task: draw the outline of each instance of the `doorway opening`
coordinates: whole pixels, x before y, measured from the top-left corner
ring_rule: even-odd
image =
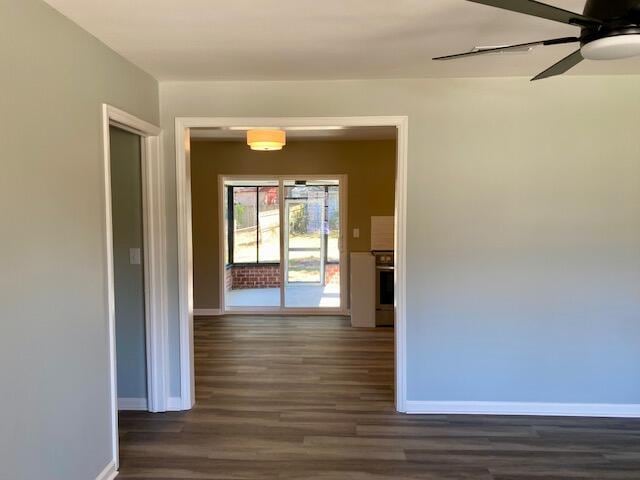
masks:
[[[164,236],[164,185],[159,150],[160,128],[105,103],[102,108],[105,235],[105,278],[109,340],[109,387],[111,410],[112,463],[115,470],[119,469],[119,410],[141,410],[159,412],[171,409],[168,393],[167,343],[168,335],[167,309],[166,250]]]
[[[335,175],[322,178],[318,176],[299,175],[294,177],[284,176],[223,176],[219,176],[220,234],[220,299],[223,313],[316,313],[345,315],[347,311],[346,286],[347,257],[346,214],[347,175]]]
[[[405,412],[406,386],[405,328],[406,214],[408,121],[406,117],[338,117],[234,118],[198,118],[176,118],[176,171],[178,206],[178,247],[180,322],[181,397],[183,410],[191,408],[195,405],[194,338],[194,269],[211,262],[194,261],[194,242],[200,241],[192,236],[192,215],[208,218],[209,213],[199,205],[192,206],[192,182],[201,182],[200,176],[192,176],[191,168],[193,135],[199,132],[242,136],[251,128],[271,128],[324,134],[328,131],[348,131],[357,128],[391,127],[395,133],[396,142],[394,171],[389,177],[395,186],[391,230],[385,232],[385,237],[393,242],[392,260],[394,280],[393,302],[395,309],[395,329],[391,332],[394,344],[393,355],[395,409],[401,412]],[[279,183],[280,247],[281,261],[279,289],[283,297],[288,284],[296,281],[295,261],[292,269],[283,265],[287,255],[294,260],[303,253],[316,260],[305,262],[305,274],[310,283],[320,284],[322,279],[323,248],[328,251],[328,245],[314,243],[310,246],[296,247],[289,252],[285,240],[285,217],[293,214],[294,201],[288,211],[284,196],[285,185]],[[225,305],[212,301],[210,305],[200,306],[198,315],[219,315],[228,312]],[[224,245],[230,232],[212,229],[220,250],[212,261],[218,264],[218,258],[226,253]],[[375,273],[368,279],[367,292],[371,290],[367,308],[372,308],[375,326]],[[259,174],[273,174],[262,165],[251,176],[251,180],[257,180]],[[259,228],[256,220],[255,231],[256,252],[251,255],[259,256]],[[249,195],[258,196],[256,203],[260,201],[259,187],[276,187],[272,185],[243,185],[258,188],[257,194],[252,190]],[[349,238],[357,238],[359,229],[349,226]],[[216,284],[221,284],[222,275],[217,269],[213,277]],[[376,269],[374,259],[368,251],[370,268]],[[290,180],[296,180],[298,168],[293,168]],[[270,313],[263,305],[255,313]],[[282,301],[271,308],[286,307],[286,302]],[[341,266],[340,277],[346,280],[347,276]],[[366,167],[360,170],[368,174],[375,173]],[[210,191],[210,183],[198,187]],[[222,175],[221,183],[225,178],[233,179],[233,175]],[[345,306],[342,291],[340,306]],[[324,174],[322,179],[336,179]],[[227,213],[230,203],[227,190]],[[306,252],[295,248],[310,248]],[[218,290],[216,296],[224,297]],[[236,165],[243,161],[240,156]],[[314,202],[313,196],[306,201]]]
[[[139,135],[110,125],[110,173],[112,222],[116,352],[118,410],[148,410],[148,381],[146,327],[146,314],[144,236],[143,207],[142,202],[142,139]]]

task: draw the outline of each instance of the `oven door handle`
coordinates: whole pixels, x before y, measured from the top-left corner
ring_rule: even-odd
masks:
[[[378,270],[387,271],[393,271],[394,269],[394,267],[392,266],[376,266],[377,271]]]

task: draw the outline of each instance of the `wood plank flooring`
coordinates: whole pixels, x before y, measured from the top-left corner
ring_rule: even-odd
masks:
[[[197,405],[191,412],[159,414],[124,412],[120,415],[121,469],[119,480],[220,479],[400,480],[405,479],[525,480],[640,479],[640,420],[469,416],[406,416],[393,412],[393,331],[389,329],[351,330],[347,319],[332,317],[253,317],[196,318],[195,337]]]

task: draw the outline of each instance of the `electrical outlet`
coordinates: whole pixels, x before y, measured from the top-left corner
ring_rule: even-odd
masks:
[[[356,239],[360,237],[360,232],[359,228],[354,228],[353,231],[353,238],[357,238]]]

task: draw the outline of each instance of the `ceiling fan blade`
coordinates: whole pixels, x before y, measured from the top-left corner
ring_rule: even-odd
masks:
[[[576,37],[567,37],[561,38],[527,43],[510,45],[492,48],[488,48],[457,54],[437,57],[432,60],[449,60],[474,56],[495,53],[503,52],[542,45],[556,45],[561,44],[576,43],[580,41],[580,39]]]
[[[602,23],[601,21],[581,14],[569,11],[533,0],[467,0],[472,2],[538,17],[567,24],[583,26],[589,26],[598,25]]]
[[[532,79],[534,81],[543,79],[563,74],[584,60],[580,50],[577,51],[566,57]]]

